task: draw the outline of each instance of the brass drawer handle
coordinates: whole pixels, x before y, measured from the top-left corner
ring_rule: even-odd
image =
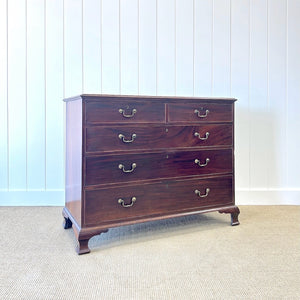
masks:
[[[137,165],[136,163],[132,163],[131,168],[132,169],[126,170],[125,171],[125,166],[123,164],[119,164],[118,168],[120,169],[125,173],[129,173],[133,172]]]
[[[208,188],[206,188],[206,194],[202,195],[201,196],[201,192],[198,190],[197,189],[194,191],[196,195],[197,195],[201,198],[207,197],[210,191],[210,189]]]
[[[130,118],[134,116],[137,111],[138,110],[134,108],[134,110],[133,108],[131,114],[127,114],[126,115],[125,110],[121,109],[119,109],[119,113],[121,113],[123,117],[128,118]]]
[[[201,167],[203,167],[207,166],[207,165],[210,161],[210,159],[208,158],[206,158],[205,163],[201,164],[200,160],[198,159],[196,159],[194,160],[195,164],[196,164]]]
[[[118,136],[121,141],[122,139],[122,142],[126,143],[130,143],[134,141],[134,140],[137,136],[135,133],[131,135],[131,139],[130,140],[126,140],[124,135],[123,134],[119,134]]]
[[[120,198],[119,200],[118,198],[118,203],[122,205],[122,206],[126,208],[130,207],[134,206],[133,205],[136,201],[137,200],[136,197],[132,197],[131,199],[131,203],[129,204],[125,204],[124,200]]]
[[[194,136],[199,138],[201,140],[207,140],[209,136],[210,133],[208,132],[206,132],[205,137],[201,137],[199,133],[197,131],[196,133],[195,131]]]
[[[204,110],[202,106],[200,109],[200,110],[195,109],[194,112],[199,118],[203,118],[207,117],[207,116],[209,112],[209,110],[205,110],[205,112],[206,113],[201,115],[201,111],[203,111]]]

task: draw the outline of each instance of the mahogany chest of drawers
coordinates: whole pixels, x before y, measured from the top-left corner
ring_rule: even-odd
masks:
[[[66,172],[65,205],[63,212],[65,229],[72,227],[78,240],[77,253],[89,253],[88,242],[92,236],[105,232],[112,227],[191,214],[215,211],[231,214],[231,225],[238,225],[239,208],[235,206],[234,191],[234,105],[235,99],[227,98],[151,97],[141,96],[92,95],[83,95],[72,98],[65,99],[66,105]]]

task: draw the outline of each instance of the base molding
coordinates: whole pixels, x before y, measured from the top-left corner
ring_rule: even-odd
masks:
[[[289,189],[274,189],[266,190],[262,189],[250,190],[245,190],[237,189],[235,195],[235,199],[236,205],[300,205],[300,189],[293,189],[295,190]]]

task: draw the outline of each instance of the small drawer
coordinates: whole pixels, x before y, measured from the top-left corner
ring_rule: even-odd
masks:
[[[161,123],[165,122],[165,107],[164,103],[152,102],[136,102],[132,100],[125,100],[123,101],[114,101],[110,102],[104,101],[90,101],[86,103],[85,108],[86,113],[86,117],[85,117],[87,125],[103,123],[150,123],[157,122]]]
[[[218,150],[184,151],[153,153],[131,154],[123,155],[89,156],[85,158],[86,171],[85,180],[85,186],[106,184],[113,183],[122,183],[142,180],[161,179],[194,176],[199,176],[211,174],[231,173],[233,171],[232,154],[232,149],[222,149]]]
[[[168,122],[172,123],[173,122],[191,122],[193,123],[198,122],[233,122],[233,104],[223,104],[201,103],[174,103],[168,104]]]
[[[122,186],[118,188],[109,188],[98,190],[91,190],[85,191],[85,217],[84,224],[88,226],[95,225],[109,224],[118,221],[127,221],[147,217],[152,217],[163,214],[169,215],[213,208],[220,206],[230,205],[234,203],[232,176],[226,176],[200,180],[190,180],[172,181],[150,184],[126,186]]]
[[[194,147],[232,146],[233,142],[233,129],[232,124],[202,124],[204,125],[188,126],[140,126],[136,127],[132,126],[112,126],[108,127],[96,126],[86,128],[86,153],[99,152],[145,150]]]

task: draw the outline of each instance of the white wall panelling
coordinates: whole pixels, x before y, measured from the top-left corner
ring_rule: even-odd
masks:
[[[27,12],[26,1],[12,0],[7,3],[8,19],[8,26],[7,30],[8,40],[8,70],[7,79],[8,83],[7,88],[8,113],[7,117],[8,121],[7,129],[8,133],[8,168],[7,172],[8,176],[8,186],[9,190],[27,190]]]
[[[82,7],[83,11],[82,13],[83,17],[83,45],[82,43],[83,51],[83,84],[83,92],[94,93],[98,93],[102,89],[101,85],[102,77],[101,79],[102,71],[101,73],[102,63],[101,59],[102,55],[101,43],[102,19],[102,12],[101,1],[97,0],[85,0]]]
[[[300,93],[300,38],[300,1],[296,0],[289,0],[287,10],[287,76],[286,80],[287,86],[287,101],[286,105],[287,113],[287,122],[285,128],[287,135],[287,141],[285,154],[287,158],[287,188],[299,187],[300,177],[299,141],[300,115],[300,101],[299,97]]]
[[[212,95],[217,96],[230,95],[230,68],[231,56],[230,50],[231,42],[230,19],[231,15],[230,6],[231,1],[217,0],[213,0],[213,14],[212,31],[213,35],[212,62]]]
[[[236,126],[235,131],[236,141],[241,141],[236,146],[236,161],[235,166],[236,174],[243,174],[243,176],[236,176],[236,187],[248,189],[249,185],[249,179],[250,161],[249,152],[250,142],[249,135],[250,131],[249,96],[249,79],[250,35],[250,0],[244,1],[236,0],[232,0],[231,13],[231,94],[238,98],[235,111],[235,121],[238,126]]]
[[[298,156],[300,119],[300,2],[296,0],[66,0],[2,0],[0,6],[0,205],[62,205],[64,198],[64,109],[63,98],[82,93],[103,93],[157,95],[231,96],[239,99],[236,105],[236,203],[241,204],[300,204],[300,160]]]
[[[194,0],[194,35],[193,39],[194,49],[194,96],[208,96],[212,94],[212,76],[213,72],[212,68],[213,52],[212,53],[213,45],[213,1],[201,0]]]
[[[138,0],[129,0],[125,1],[120,1],[120,44],[120,94],[138,94],[139,89],[138,88],[139,77],[138,72],[139,68],[138,64],[139,58],[139,48],[138,37],[139,39],[138,28],[139,30],[138,24],[139,20],[138,15]]]
[[[64,13],[63,1],[59,0],[53,0],[51,1],[45,1],[45,58],[46,62],[45,71],[45,83],[46,92],[45,90],[46,131],[46,191],[62,191],[64,187],[64,113],[62,99],[64,96],[64,68],[63,27],[63,11]],[[61,201],[62,196],[58,199]],[[55,201],[54,196],[52,201]]]
[[[64,77],[65,81],[64,86],[65,97],[68,97],[82,93],[83,89],[83,43],[82,45],[83,37],[83,25],[83,4],[82,0],[64,0],[64,73],[65,73]]]
[[[156,80],[156,93],[159,95],[176,95],[176,64],[175,66],[176,59],[176,55],[175,38],[176,34],[175,29],[176,25],[175,21],[176,7],[176,1],[170,0],[163,1],[157,1],[157,50],[157,60],[156,65],[157,69]]]
[[[287,71],[287,43],[287,2],[284,0],[277,0],[275,1],[269,1],[268,10],[268,102],[267,113],[270,117],[270,121],[268,123],[269,140],[268,171],[268,182],[267,184],[271,189],[280,186],[287,186],[287,157],[284,155],[286,146],[287,100],[287,89],[286,85]]]
[[[176,59],[175,63],[176,69],[176,94],[181,95],[192,96],[194,92],[194,73],[193,69],[194,63],[194,54],[193,39],[194,35],[193,2],[192,0],[176,0],[176,20],[175,29],[176,37],[175,35],[176,42],[175,46],[176,50]]]
[[[119,10],[119,0],[102,0],[102,55],[102,78],[102,92],[107,94],[111,93],[115,93],[119,94],[121,89],[120,82],[120,39]]]
[[[248,113],[250,113],[250,134],[249,138],[250,172],[250,188],[261,188],[268,187],[268,173],[269,169],[268,158],[271,149],[269,144],[270,140],[269,124],[271,121],[271,117],[268,113],[268,95],[269,91],[268,82],[268,13],[268,0],[252,0],[250,3],[250,56],[249,66],[250,70],[249,95],[250,107]]]
[[[0,1],[0,190],[7,190],[8,186],[8,115],[7,111],[8,107],[7,96],[7,71],[8,69],[7,62],[7,4],[5,1]]]
[[[45,11],[44,2],[39,0],[27,0],[27,68],[26,79],[27,87],[26,104],[27,110],[26,114],[27,124],[27,179],[27,189],[32,190],[41,190],[45,189],[45,165],[46,161],[45,157],[46,153],[45,140],[46,136],[45,135],[45,107],[45,48]]]
[[[156,12],[156,0],[139,0],[139,29],[139,35],[138,39],[139,45],[139,87],[139,94],[143,95],[147,95],[156,94],[156,36],[157,38],[156,31],[157,27],[156,18],[157,17]]]

